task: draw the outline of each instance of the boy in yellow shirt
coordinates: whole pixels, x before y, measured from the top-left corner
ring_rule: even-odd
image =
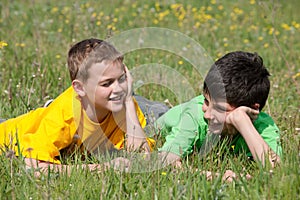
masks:
[[[153,146],[153,141],[145,136],[142,128],[147,124],[144,116],[132,94],[132,78],[128,69],[123,63],[123,55],[119,52],[110,44],[104,41],[97,39],[86,39],[74,45],[68,52],[68,66],[72,82],[72,86],[55,99],[48,107],[39,108],[28,113],[6,121],[0,124],[0,148],[4,151],[13,151],[17,156],[21,155],[25,157],[25,163],[31,167],[37,167],[46,169],[50,167],[60,171],[63,167],[60,160],[63,154],[71,155],[75,149],[80,150],[85,150],[89,153],[105,153],[116,149],[137,150],[141,148],[144,152],[149,152]],[[103,166],[117,165],[121,164],[126,166],[129,162],[125,159],[121,158],[116,158]],[[93,170],[101,170],[103,165],[93,164],[83,166]]]

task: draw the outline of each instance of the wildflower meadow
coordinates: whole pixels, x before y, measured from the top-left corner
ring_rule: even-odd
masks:
[[[106,1],[86,0],[74,1],[0,0],[0,118],[6,119],[15,117],[44,105],[45,102],[56,97],[71,85],[66,63],[67,53],[72,44],[87,38],[98,38],[110,41],[126,56],[124,61],[133,75],[135,92],[149,99],[166,103],[170,107],[184,102],[197,95],[201,94],[203,77],[212,63],[227,52],[239,50],[259,53],[270,73],[271,89],[264,111],[273,117],[280,130],[284,158],[277,168],[263,167],[258,163],[250,162],[243,157],[230,155],[221,157],[222,149],[212,149],[205,158],[195,153],[184,160],[181,168],[170,166],[159,168],[140,168],[130,173],[111,169],[100,173],[77,169],[67,173],[49,173],[36,177],[32,171],[26,168],[21,158],[11,157],[7,151],[0,155],[0,199],[290,199],[300,199],[300,69],[299,65],[300,51],[300,1],[294,0],[244,0],[234,1],[226,0],[180,1],[168,0],[158,1],[116,0]],[[221,176],[209,181],[201,171],[207,170],[221,174],[228,169],[244,174],[250,173],[253,177],[249,180],[241,175],[231,182],[222,181]],[[158,148],[164,140],[153,132],[151,134],[156,139]],[[92,159],[88,162],[100,162]]]

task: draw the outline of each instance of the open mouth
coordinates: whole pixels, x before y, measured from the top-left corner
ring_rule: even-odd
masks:
[[[221,134],[223,128],[223,124],[210,124],[209,127],[209,131],[215,134]]]
[[[110,101],[120,101],[123,97],[123,95],[119,95],[121,96],[110,97],[109,100]]]

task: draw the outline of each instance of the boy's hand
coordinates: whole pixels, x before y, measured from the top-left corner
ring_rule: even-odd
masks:
[[[126,101],[131,99],[132,98],[133,88],[132,89],[133,83],[133,79],[131,75],[129,70],[128,69],[126,65],[124,65],[124,69],[126,74],[128,87],[126,98]]]
[[[226,117],[226,124],[228,125],[227,129],[228,128],[230,132],[234,132],[236,131],[232,129],[236,129],[238,124],[244,119],[247,117],[253,122],[257,119],[259,112],[259,110],[253,109],[249,107],[244,106],[240,106],[229,113]]]
[[[256,110],[249,107],[243,106],[241,106],[235,109],[231,112],[230,113],[226,118],[226,123],[231,124],[232,124],[237,121],[241,119],[241,117],[244,117],[245,115],[245,114],[250,118],[252,122],[256,120],[258,116],[259,112],[259,110]]]

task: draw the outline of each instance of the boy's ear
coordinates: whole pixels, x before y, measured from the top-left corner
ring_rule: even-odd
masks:
[[[84,90],[83,83],[79,80],[76,79],[72,81],[72,86],[75,91],[78,95],[82,97],[86,95],[85,88]]]
[[[252,106],[253,108],[254,109],[259,110],[260,106],[260,104],[256,103]]]

